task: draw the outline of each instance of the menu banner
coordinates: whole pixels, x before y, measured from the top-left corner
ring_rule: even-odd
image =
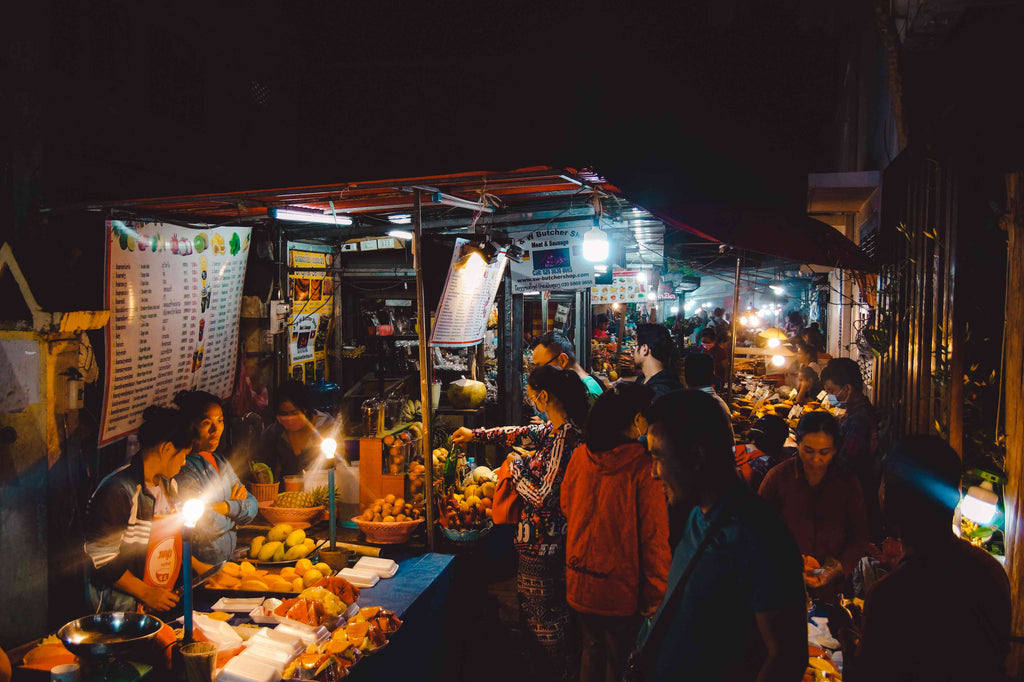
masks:
[[[466,253],[463,248],[469,241],[459,238],[456,242],[446,283],[435,319],[432,324],[430,344],[435,346],[454,347],[471,346],[481,343],[484,339],[489,313],[502,278],[507,260],[504,249],[499,250],[489,263],[477,252]]]
[[[636,282],[637,271],[616,270],[613,274],[611,283],[592,287],[591,292],[591,305],[614,303],[637,303],[646,301],[649,285]]]
[[[523,233],[510,233],[509,236],[523,252],[521,262],[512,262],[510,268],[514,293],[519,294],[532,291],[557,290],[577,290],[593,287],[595,283],[594,264],[583,258],[583,232],[577,229],[546,228]]]
[[[152,404],[167,405],[180,390],[205,390],[223,399],[231,396],[237,357],[239,312],[251,230],[248,226],[193,229],[162,223],[111,220],[106,222],[106,307],[112,312],[106,335],[106,379],[99,443],[104,446],[132,432],[141,424],[143,410]]]
[[[334,310],[334,281],[331,272],[334,257],[332,253],[297,249],[289,245],[289,260],[292,267],[302,269],[289,275],[289,297],[293,305],[288,319],[289,331],[289,375],[298,382],[309,383],[326,380],[328,373],[326,348]]]

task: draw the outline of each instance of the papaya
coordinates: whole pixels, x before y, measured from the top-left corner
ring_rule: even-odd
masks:
[[[229,576],[237,578],[240,577],[240,565],[234,562],[229,561],[224,564],[222,571],[223,573]]]
[[[258,559],[261,561],[270,561],[278,549],[284,545],[279,541],[271,541],[263,544],[263,545],[258,554]]]
[[[229,589],[237,588],[241,584],[242,580],[238,577],[222,573],[218,577],[217,584]]]

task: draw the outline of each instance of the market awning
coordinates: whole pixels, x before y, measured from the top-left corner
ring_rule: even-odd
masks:
[[[833,227],[806,215],[788,215],[778,210],[707,204],[687,204],[656,207],[647,206],[648,210],[667,224],[711,240],[743,249],[785,258],[800,263],[874,272],[878,269],[864,251]]]

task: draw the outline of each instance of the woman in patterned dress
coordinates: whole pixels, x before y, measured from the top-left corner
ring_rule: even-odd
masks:
[[[575,372],[551,365],[536,368],[528,378],[527,391],[530,402],[549,417],[547,423],[473,430],[461,428],[451,437],[454,443],[482,442],[508,446],[519,445],[535,451],[531,456],[511,455],[508,469],[512,483],[524,504],[514,539],[518,557],[517,587],[521,616],[539,648],[543,668],[555,680],[566,674],[569,611],[565,591],[565,547],[567,522],[560,508],[560,485],[572,453],[582,441],[581,431],[588,409],[586,388]]]

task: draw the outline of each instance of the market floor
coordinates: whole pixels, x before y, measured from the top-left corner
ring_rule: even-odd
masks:
[[[458,559],[444,637],[446,649],[444,679],[474,681],[484,678],[490,681],[540,682],[546,679],[544,672],[533,665],[535,658],[529,655],[530,648],[529,639],[520,624],[516,580],[516,557],[511,548],[511,534],[506,538],[495,532],[485,545],[468,550],[455,549]]]

